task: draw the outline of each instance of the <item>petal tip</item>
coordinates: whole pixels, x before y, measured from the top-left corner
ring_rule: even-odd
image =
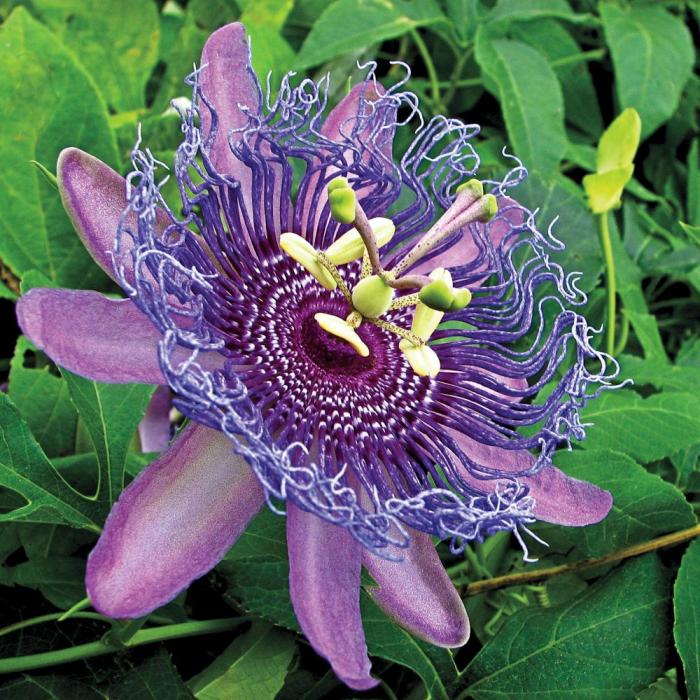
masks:
[[[43,316],[41,308],[41,291],[47,292],[51,290],[39,288],[34,288],[22,295],[17,301],[15,307],[15,312],[18,324],[24,335],[35,345],[40,349],[44,349],[43,334]]]

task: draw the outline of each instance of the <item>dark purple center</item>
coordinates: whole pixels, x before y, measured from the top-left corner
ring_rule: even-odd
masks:
[[[322,287],[295,262],[281,256],[242,281],[230,280],[218,295],[228,300],[230,309],[220,309],[209,318],[226,340],[226,355],[232,360],[252,399],[261,409],[273,434],[284,434],[286,440],[312,441],[314,432],[320,429],[338,430],[345,421],[366,421],[368,428],[382,433],[393,424],[408,422],[426,399],[429,380],[416,376],[398,348],[399,338],[365,320],[357,331],[370,350],[369,357],[362,357],[346,342],[321,329],[313,316],[320,312],[345,318],[352,309],[339,291],[330,292]],[[409,323],[404,310],[386,318],[407,327]],[[351,288],[357,277],[357,265],[344,269]],[[232,295],[231,281],[238,288]]]

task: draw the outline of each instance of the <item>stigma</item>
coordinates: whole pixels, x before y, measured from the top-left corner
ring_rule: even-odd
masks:
[[[399,337],[399,348],[415,373],[420,376],[435,377],[440,371],[439,357],[427,343],[446,313],[460,311],[471,302],[471,292],[465,288],[454,288],[449,270],[437,268],[428,275],[406,274],[418,261],[438,246],[453,232],[472,222],[486,223],[497,213],[497,204],[494,195],[484,193],[482,184],[475,179],[458,186],[454,202],[428,231],[417,237],[416,241],[393,269],[385,269],[382,264],[380,250],[390,242],[395,232],[394,222],[382,217],[368,219],[347,179],[339,176],[327,185],[331,214],[337,222],[353,225],[324,251],[317,250],[303,237],[293,233],[283,233],[280,238],[280,248],[305,269],[322,287],[331,291],[339,289],[349,305],[346,318],[325,313],[316,313],[314,319],[324,331],[345,341],[363,358],[371,352],[356,330],[364,323],[371,323]],[[338,268],[362,258],[362,271],[359,281],[350,290]],[[414,306],[410,330],[383,318],[389,311]]]

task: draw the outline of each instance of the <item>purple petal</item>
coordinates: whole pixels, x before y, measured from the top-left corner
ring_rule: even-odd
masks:
[[[393,548],[391,553],[403,559],[395,563],[381,558],[367,551],[363,550],[363,562],[378,585],[370,589],[369,593],[378,605],[399,624],[417,636],[433,644],[444,647],[459,647],[466,643],[470,632],[469,622],[463,602],[445,570],[429,535],[410,529],[410,544],[407,549]]]
[[[67,148],[60,153],[57,166],[57,177],[63,205],[84,245],[101,268],[116,281],[111,258],[109,254],[113,247],[119,221],[127,205],[125,179],[110,167],[95,157],[76,148]],[[158,227],[163,230],[169,224],[163,211],[158,211]],[[126,276],[128,282],[133,282],[133,275],[125,256]],[[127,222],[136,222],[133,214],[127,217]],[[128,247],[123,246],[124,253]]]
[[[337,676],[353,689],[362,690],[376,686],[378,682],[370,676],[371,663],[368,657],[359,604],[361,561],[361,546],[345,528],[338,527],[298,508],[291,501],[287,501],[287,534],[290,570],[290,593],[295,612],[304,633],[317,653],[328,660]]]
[[[170,421],[171,395],[169,386],[160,386],[155,391],[149,403],[145,414],[138,427],[142,452],[163,452],[167,447],[170,440]]]
[[[420,260],[411,270],[411,274],[428,274],[433,270],[441,267],[446,268],[451,268],[467,264],[478,257],[479,250],[475,241],[467,228],[462,231],[460,238],[446,250],[432,258]],[[490,225],[489,232],[492,244],[495,250],[507,234],[515,226],[522,225],[524,213],[516,204],[514,200],[502,196],[498,200],[500,210],[511,207],[503,214],[494,219]],[[484,224],[473,224],[482,228]]]
[[[612,497],[610,493],[590,483],[570,477],[555,467],[547,466],[531,477],[519,477],[520,482],[529,486],[529,493],[535,500],[534,514],[538,519],[552,523],[570,526],[582,526],[597,523],[607,515],[612,505]],[[511,450],[481,444],[462,434],[455,431],[450,431],[464,453],[472,460],[487,467],[493,467],[506,471],[517,472],[529,469],[535,463],[535,457],[528,452]],[[475,478],[464,469],[460,475],[469,483],[484,493],[491,482]]]
[[[248,117],[238,105],[245,105],[255,116],[261,111],[261,93],[257,78],[250,64],[250,48],[243,25],[239,23],[231,23],[220,28],[210,35],[203,49],[201,59],[201,87],[204,95],[216,112],[218,120],[216,137],[210,149],[209,155],[215,168],[221,173],[230,175],[246,184],[247,189],[251,183],[248,169],[231,152],[228,139],[230,131],[246,125]],[[211,115],[205,107],[202,111],[203,134],[207,134],[211,127]]]
[[[130,300],[114,300],[92,291],[82,291],[34,288],[20,298],[16,306],[17,319],[24,334],[36,345],[47,353],[54,362],[82,376],[101,382],[161,384],[165,383],[158,361],[157,344],[162,335]]]
[[[128,299],[114,300],[92,291],[34,288],[20,298],[16,305],[17,318],[24,334],[38,347],[46,352],[54,362],[84,377],[106,383],[129,383],[166,384],[158,360],[158,342],[162,336],[148,318]],[[215,351],[198,356],[198,362],[210,370],[223,366],[224,358]],[[175,359],[186,359],[191,354],[186,348],[177,348]]]
[[[349,134],[359,115],[364,102],[367,111],[367,104],[379,98],[383,93],[383,89],[381,85],[370,82],[361,82],[353,87],[328,115],[323,123],[320,132],[327,139],[341,143]],[[301,219],[304,231],[310,234],[316,233],[317,223],[327,201],[327,193],[325,188],[320,192],[315,208],[312,201],[322,174],[317,171],[305,176],[300,186],[300,190],[306,193],[303,200],[296,205],[302,207],[302,215]],[[382,151],[387,163],[393,163],[393,138],[388,138],[382,144]],[[324,178],[329,178],[336,169],[330,165],[324,174]],[[356,191],[360,198],[366,193],[367,188],[361,188]],[[376,135],[367,134],[367,138],[376,138]],[[363,137],[359,134],[358,141]],[[365,159],[369,158],[368,152]]]
[[[86,586],[92,605],[102,613],[115,618],[137,618],[168,602],[220,561],[264,502],[264,495],[258,480],[243,458],[233,454],[230,441],[223,433],[192,423],[182,433],[166,453],[150,465],[128,486],[112,509],[101,537],[88,558]]]

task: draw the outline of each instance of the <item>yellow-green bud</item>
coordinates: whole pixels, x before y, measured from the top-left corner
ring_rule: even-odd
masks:
[[[436,329],[444,316],[444,312],[433,309],[419,301],[414,312],[411,328],[412,332],[424,341],[428,340]],[[437,268],[430,273],[430,278],[434,280],[443,280],[451,289],[452,285],[452,279],[449,271],[444,268]]]
[[[394,295],[394,289],[377,275],[372,275],[361,280],[355,287],[352,292],[352,301],[354,308],[367,318],[378,318],[390,308]]]

